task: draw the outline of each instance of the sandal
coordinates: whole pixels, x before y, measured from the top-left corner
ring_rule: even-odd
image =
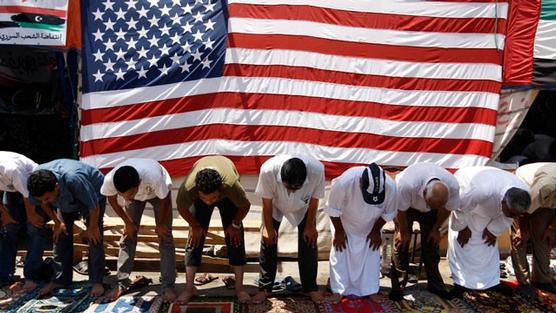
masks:
[[[127,290],[130,291],[136,290],[147,286],[153,283],[152,279],[148,278],[144,276],[136,276],[136,277],[131,283]]]
[[[73,270],[78,273],[82,275],[88,275],[88,261],[86,260],[84,260],[80,262],[73,266]],[[110,269],[106,266],[105,266],[103,271],[103,275],[105,276],[109,276],[111,274]]]
[[[88,275],[88,262],[86,261],[82,261],[73,266],[73,270],[78,273],[82,275]]]
[[[226,288],[229,289],[235,289],[235,284],[236,282],[234,277],[232,276],[227,276],[222,279],[222,280],[225,285]]]
[[[219,276],[213,276],[209,273],[205,273],[201,275],[196,277],[194,280],[194,284],[195,286],[199,286],[207,284],[219,278],[217,277]]]
[[[272,291],[274,292],[278,292],[286,290],[286,286],[284,282],[282,281],[276,280],[273,285],[273,287]]]
[[[294,280],[293,277],[289,276],[287,276],[282,280],[282,284],[284,284],[285,285],[285,289],[291,292],[298,292],[302,290],[302,285]]]

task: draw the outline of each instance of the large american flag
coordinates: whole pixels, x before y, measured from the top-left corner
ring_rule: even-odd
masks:
[[[404,166],[421,161],[434,162],[447,168],[484,164],[491,155],[502,74],[501,59],[508,6],[506,2],[357,0],[227,0],[139,0],[107,1],[83,1],[84,58],[81,139],[81,159],[106,170],[128,157],[154,158],[161,161],[173,175],[185,175],[194,161],[203,156],[218,154],[232,157],[241,173],[256,173],[261,163],[275,154],[296,153],[312,155],[325,163],[330,178],[350,166],[375,162],[387,166]]]

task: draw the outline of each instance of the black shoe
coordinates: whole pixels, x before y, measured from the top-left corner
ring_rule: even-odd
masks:
[[[556,294],[556,287],[551,283],[536,283],[538,284],[533,284],[533,286],[544,291],[549,292],[553,294]]]
[[[456,284],[454,284],[454,286],[450,291],[449,293],[453,300],[453,298],[463,299],[463,294],[466,290],[466,288]]]
[[[513,288],[501,283],[500,283],[497,285],[489,288],[486,290],[497,292],[506,296],[510,296],[510,297],[515,295]]]
[[[450,300],[454,298],[453,295],[444,289],[427,288],[428,291],[438,296],[443,299],[448,300]]]
[[[530,284],[519,284],[515,291],[515,293],[522,297],[527,299],[531,299],[536,297],[536,294]]]
[[[403,298],[404,294],[402,290],[391,290],[389,294],[389,299],[397,302],[403,300]]]

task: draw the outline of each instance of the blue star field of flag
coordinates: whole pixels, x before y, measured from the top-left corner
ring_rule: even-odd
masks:
[[[204,78],[222,76],[226,43],[226,22],[221,0],[106,0],[104,1],[82,1],[84,50],[83,57],[84,68],[83,85],[85,93],[98,91],[136,88],[145,86],[162,85]]]

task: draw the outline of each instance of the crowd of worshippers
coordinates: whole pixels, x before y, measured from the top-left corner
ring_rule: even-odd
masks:
[[[214,207],[220,212],[230,264],[235,273],[235,293],[241,303],[261,303],[272,293],[277,269],[277,247],[280,224],[284,218],[298,228],[298,259],[302,290],[315,302],[338,301],[345,295],[372,297],[379,292],[381,229],[390,219],[395,221],[394,250],[390,275],[392,287],[389,296],[392,300],[401,300],[408,280],[410,239],[414,222],[421,224],[421,254],[426,272],[428,290],[444,298],[460,297],[464,291],[489,289],[509,294],[515,292],[525,295],[533,293],[533,286],[555,293],[549,266],[551,249],[555,243],[556,217],[556,163],[534,163],[521,166],[513,173],[492,167],[462,167],[453,174],[440,166],[430,163],[412,164],[392,178],[377,164],[353,167],[332,180],[330,196],[325,200],[325,173],[323,164],[310,156],[276,155],[261,165],[256,193],[262,200],[262,220],[260,252],[260,274],[257,293],[249,294],[244,287],[243,277],[246,260],[243,221],[251,207],[233,162],[224,156],[210,156],[199,159],[193,166],[177,193],[177,210],[190,226],[185,255],[186,285],[182,293],[175,292],[176,256],[172,230],[172,180],[166,169],[155,160],[134,158],[125,160],[105,175],[96,168],[76,160],[60,159],[39,165],[22,155],[11,152],[0,152],[0,188],[3,192],[1,211],[2,233],[0,245],[0,282],[4,287],[11,283],[15,292],[25,293],[40,287],[39,295],[45,295],[72,283],[73,240],[73,223],[80,219],[85,220],[88,243],[88,271],[92,295],[112,302],[129,290],[137,243],[137,235],[146,203],[153,206],[160,251],[161,293],[166,302],[187,303],[197,292],[194,282],[197,269],[201,264],[202,250]],[[103,218],[107,201],[125,224],[117,264],[117,283],[106,290],[103,284],[105,261],[103,246]],[[333,240],[329,258],[329,293],[322,292],[317,285],[317,209],[321,200],[325,201],[324,210],[330,217]],[[515,291],[500,283],[499,250],[496,238],[511,227],[511,256],[519,286]],[[455,287],[448,289],[439,271],[441,227],[448,218],[448,261]],[[24,263],[24,280],[13,283],[18,242],[22,230],[26,231],[27,251]],[[50,221],[52,225],[54,262],[43,263],[43,249],[47,240],[45,224]],[[533,269],[529,269],[526,257],[528,241],[532,243]]]

